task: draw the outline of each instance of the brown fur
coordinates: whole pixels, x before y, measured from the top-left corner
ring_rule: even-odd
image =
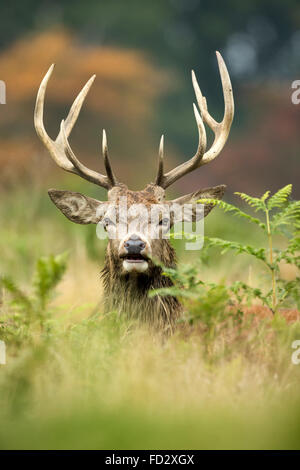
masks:
[[[144,272],[129,272],[123,269],[123,260],[120,251],[120,246],[124,246],[120,239],[111,237],[110,236],[106,253],[105,265],[101,274],[104,286],[105,296],[105,311],[115,311],[119,314],[148,323],[156,329],[172,331],[182,311],[182,307],[177,298],[170,296],[161,296],[149,297],[149,292],[154,289],[173,286],[171,280],[162,274],[162,269],[157,264],[172,268],[176,267],[176,253],[166,238],[149,238],[148,243],[151,254],[148,258],[148,269]],[[56,205],[71,221],[82,224],[100,222],[108,216],[110,203],[118,207],[121,198],[126,197],[128,208],[134,204],[142,204],[148,209],[151,205],[160,204],[168,205],[173,203],[182,204],[189,203],[193,204],[200,198],[208,198],[213,197],[219,199],[223,197],[225,186],[221,185],[216,187],[203,189],[187,195],[172,201],[165,201],[165,193],[164,189],[154,184],[149,184],[143,191],[131,191],[123,183],[118,183],[108,193],[108,201],[102,202],[74,192],[53,190],[48,191],[51,199]],[[214,206],[211,204],[206,204],[204,212],[205,217]],[[194,210],[190,214],[191,220],[197,220]],[[100,215],[97,209],[103,209]],[[117,211],[117,220],[119,216]]]
[[[161,268],[150,262],[150,268],[147,273],[131,274],[122,272],[120,259],[111,248],[109,242],[106,254],[105,264],[101,274],[104,286],[105,296],[105,311],[115,311],[121,315],[125,315],[129,318],[138,320],[151,325],[156,329],[165,329],[172,333],[176,322],[180,315],[182,308],[177,298],[170,296],[163,297],[158,295],[150,298],[148,295],[151,290],[163,287],[169,287],[173,284],[170,279],[162,274]],[[160,260],[166,267],[175,267],[175,252],[167,240],[161,240],[162,247]]]

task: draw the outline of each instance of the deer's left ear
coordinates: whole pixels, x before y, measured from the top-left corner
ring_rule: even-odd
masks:
[[[200,220],[203,216],[203,213],[196,210],[197,204],[198,199],[222,199],[224,195],[226,187],[225,185],[219,185],[219,186],[208,188],[202,189],[192,193],[186,195],[171,201],[169,200],[170,204],[178,204],[182,206],[186,204],[187,205],[183,213],[184,221],[189,222]],[[204,217],[207,216],[214,206],[213,204],[204,204]]]

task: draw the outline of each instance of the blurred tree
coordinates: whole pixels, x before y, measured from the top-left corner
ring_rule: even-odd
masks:
[[[136,0],[123,1],[91,0],[87,2],[62,0],[26,0],[23,2],[1,3],[1,12],[0,47],[4,47],[26,32],[39,31],[59,24],[71,28],[89,43],[93,42],[147,50],[158,60],[185,71],[187,67],[211,63],[213,51],[220,48],[230,56],[235,64],[232,71],[239,77],[278,75],[288,76],[298,69],[300,62],[299,44],[300,40],[300,5],[298,0],[247,0],[242,2],[238,0],[230,0],[223,2],[216,0],[175,0],[143,2]],[[207,86],[210,82],[210,71],[206,74]]]
[[[9,172],[14,177],[18,172],[24,174],[24,169],[31,171],[31,166],[38,174],[43,168],[47,171],[51,168],[58,172],[49,156],[40,159],[39,155],[46,152],[36,135],[33,125],[33,110],[37,92],[40,83],[51,63],[55,61],[57,65],[48,86],[45,103],[45,125],[52,139],[58,132],[61,119],[66,117],[68,111],[76,96],[92,74],[96,73],[97,77],[82,109],[78,123],[72,132],[71,141],[80,159],[90,163],[93,168],[101,168],[103,164],[101,160],[101,136],[103,127],[107,128],[109,148],[116,166],[116,174],[121,174],[124,179],[138,187],[148,178],[147,168],[151,168],[154,176],[154,160],[153,155],[157,156],[158,141],[152,145],[151,124],[154,114],[154,104],[157,97],[162,94],[167,87],[173,86],[167,73],[163,72],[146,60],[141,52],[129,49],[122,49],[110,46],[82,45],[70,34],[61,30],[53,30],[19,40],[0,54],[0,68],[3,72],[2,78],[8,85],[8,98],[6,107],[1,106],[0,121],[0,150],[1,180],[7,179]],[[141,171],[145,178],[136,178],[136,171]]]
[[[26,0],[22,2],[6,2],[1,5],[0,47],[4,47],[26,32],[40,31],[58,25],[70,28],[87,44],[108,45],[133,48],[148,52],[159,65],[173,68],[183,85],[176,90],[171,90],[157,109],[156,129],[158,133],[164,131],[181,151],[190,153],[194,151],[193,137],[194,133],[192,112],[187,105],[194,99],[189,79],[189,70],[194,67],[201,76],[201,86],[208,97],[212,111],[220,114],[221,98],[214,51],[220,49],[230,64],[230,71],[236,93],[240,84],[244,81],[273,78],[282,78],[295,79],[300,67],[300,4],[298,0],[230,0],[223,2],[216,0],[154,0],[141,2],[140,0],[90,0],[86,2],[79,0]],[[243,123],[243,118],[246,110],[240,109],[239,125]]]
[[[113,143],[131,158],[132,149],[138,158],[148,147],[151,132],[157,143],[162,132],[166,134],[166,165],[171,165],[173,156],[182,155],[182,160],[193,154],[196,144],[196,130],[191,105],[194,99],[189,72],[191,68],[195,69],[212,114],[219,119],[223,110],[222,94],[214,51],[220,49],[227,62],[233,83],[237,111],[230,140],[225,149],[225,156],[211,167],[206,167],[194,177],[209,183],[216,181],[211,171],[230,171],[228,166],[224,167],[228,154],[232,162],[236,159],[237,165],[231,167],[231,173],[236,178],[243,174],[240,181],[247,180],[250,188],[240,188],[248,192],[264,178],[263,190],[269,181],[261,170],[268,167],[270,184],[279,177],[295,178],[296,155],[299,149],[295,140],[299,126],[299,111],[291,103],[289,94],[291,81],[299,78],[300,62],[300,4],[298,0],[229,0],[225,2],[214,0],[154,0],[142,2],[138,0],[89,0],[85,2],[81,0],[25,0],[21,2],[1,2],[0,47],[5,49],[18,38],[28,38],[28,45],[32,38],[37,47],[36,54],[23,54],[22,47],[8,50],[7,54],[14,54],[16,64],[23,64],[21,75],[19,65],[14,65],[14,82],[20,88],[15,94],[28,93],[33,101],[32,92],[36,90],[41,69],[46,70],[51,60],[66,61],[66,70],[55,74],[65,92],[55,91],[55,84],[49,92],[55,107],[64,106],[76,92],[88,75],[101,70],[98,85],[99,100],[89,101],[89,111],[105,112],[105,123],[110,117],[115,135]],[[55,53],[55,42],[37,46],[42,37],[41,32],[58,28],[72,30],[80,45],[79,50],[72,44]],[[174,80],[165,82],[154,79],[146,64],[148,58],[157,70],[171,70]],[[35,68],[36,85],[29,79],[27,90],[19,83]],[[288,125],[294,130],[293,138],[284,138],[279,142],[277,138]],[[86,125],[85,145],[87,149],[93,140],[88,138],[92,126]],[[282,100],[276,104],[277,121],[273,115],[275,94],[282,94]],[[103,48],[101,57],[94,52],[93,60],[82,60],[84,56]],[[125,66],[123,60],[130,62],[130,73],[121,78]],[[6,116],[3,132],[9,134],[9,111]],[[0,64],[2,73],[6,73],[9,58]],[[132,146],[132,139],[128,139],[128,130],[138,143],[138,147]],[[282,151],[288,159],[282,172]],[[149,121],[138,118],[149,110]],[[120,161],[121,171],[127,172],[126,162]],[[109,58],[111,50],[118,50],[119,55]],[[276,187],[292,181],[280,180]],[[110,113],[119,106],[117,114]],[[155,155],[157,150],[145,151]],[[278,88],[271,88],[276,80]],[[253,170],[260,167],[259,175]],[[247,165],[253,166],[249,174]],[[53,50],[52,56],[45,52]],[[125,119],[128,110],[130,119]],[[161,99],[154,100],[159,94]],[[78,137],[78,146],[82,144]]]

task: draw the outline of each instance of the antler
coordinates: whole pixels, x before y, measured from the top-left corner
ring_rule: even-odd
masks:
[[[229,134],[234,114],[234,103],[231,83],[228,71],[224,61],[220,53],[216,52],[219,70],[221,78],[223,91],[225,108],[223,120],[218,123],[209,113],[207,107],[206,99],[202,94],[195,75],[194,71],[192,71],[192,80],[197,102],[201,113],[201,117],[194,103],[193,106],[196,122],[198,127],[199,138],[197,151],[191,159],[165,174],[163,172],[163,136],[160,143],[159,158],[159,166],[156,180],[156,184],[165,189],[180,178],[201,166],[211,161],[219,155],[225,144]],[[215,135],[214,141],[210,149],[206,152],[206,133],[202,119],[213,131]]]
[[[34,121],[36,132],[50,153],[52,159],[56,162],[58,166],[67,171],[75,174],[89,181],[109,190],[118,183],[114,175],[109,161],[106,134],[103,129],[103,136],[102,147],[105,167],[107,175],[103,175],[90,169],[85,166],[78,160],[70,146],[68,139],[73,127],[76,122],[83,103],[90,88],[95,78],[95,75],[92,76],[78,95],[73,103],[66,120],[62,120],[59,133],[55,141],[50,138],[45,129],[43,120],[44,104],[45,95],[48,82],[53,72],[54,64],[52,64],[42,81],[38,91],[34,115]]]

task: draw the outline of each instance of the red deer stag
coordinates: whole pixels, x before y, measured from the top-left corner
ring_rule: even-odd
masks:
[[[200,198],[222,198],[225,190],[224,185],[199,190],[172,201],[165,201],[165,190],[178,179],[216,158],[223,148],[228,137],[234,114],[234,103],[230,78],[222,56],[216,52],[222,84],[225,107],[223,120],[218,122],[209,114],[205,98],[201,92],[194,72],[192,72],[192,81],[200,111],[193,105],[199,136],[198,147],[194,156],[167,173],[164,172],[163,147],[163,136],[160,140],[158,170],[155,182],[149,184],[141,191],[130,191],[125,184],[118,181],[112,169],[109,158],[105,131],[103,131],[103,153],[106,176],[86,167],[78,160],[70,146],[68,138],[77,119],[82,105],[95,77],[90,78],[75,100],[66,119],[61,122],[60,131],[55,141],[48,136],[43,123],[43,114],[45,93],[54,65],[51,66],[41,83],[37,96],[34,119],[36,131],[58,166],[108,190],[108,200],[104,202],[74,192],[49,189],[49,196],[53,202],[69,220],[81,224],[100,223],[107,232],[109,238],[105,263],[102,273],[105,291],[105,304],[108,311],[114,310],[132,317],[144,320],[159,328],[172,328],[181,311],[180,303],[174,296],[149,298],[148,293],[151,289],[170,285],[171,281],[167,277],[162,275],[161,268],[152,261],[156,259],[168,268],[176,265],[175,253],[168,240],[162,237],[174,223],[174,218],[158,217],[156,231],[159,237],[152,237],[148,229],[148,218],[142,220],[138,228],[131,226],[135,215],[128,215],[125,229],[121,236],[117,231],[116,225],[122,218],[120,208],[114,218],[111,213],[112,207],[121,207],[122,200],[126,198],[128,207],[141,204],[145,207],[169,208],[174,203],[180,206],[188,203],[192,209],[183,216],[190,221],[198,220],[196,201]],[[215,137],[210,149],[206,151],[206,133],[203,121],[213,130]],[[204,217],[208,214],[213,206],[208,204],[204,208]]]

